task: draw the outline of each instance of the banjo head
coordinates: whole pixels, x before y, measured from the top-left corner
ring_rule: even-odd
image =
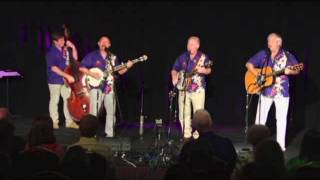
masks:
[[[103,71],[102,71],[98,68],[92,68],[88,71],[93,72],[98,74],[102,77],[99,79],[95,79],[95,78],[88,75],[87,75],[85,79],[86,79],[86,81],[91,87],[95,87],[95,88],[100,86],[101,82],[103,81],[103,77],[104,77]]]

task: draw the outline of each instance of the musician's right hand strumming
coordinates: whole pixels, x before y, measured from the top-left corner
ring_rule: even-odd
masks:
[[[68,41],[70,40],[66,41],[66,46],[72,48],[72,49],[76,49],[75,45],[70,41]]]
[[[175,87],[178,82],[178,77],[174,78],[172,80],[173,87],[174,85]]]
[[[256,70],[253,64],[249,63],[247,63],[246,66],[248,70],[256,76],[259,76],[260,74],[260,72]]]
[[[91,72],[86,68],[84,67],[80,67],[79,70],[80,71],[87,75],[88,75],[98,80],[102,77],[101,76],[99,73]]]
[[[89,75],[98,80],[101,78],[101,75],[98,73],[91,72]]]

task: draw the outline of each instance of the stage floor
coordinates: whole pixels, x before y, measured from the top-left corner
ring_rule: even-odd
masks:
[[[128,123],[116,126],[116,137],[111,139],[109,138],[105,138],[102,136],[104,128],[103,122],[99,122],[101,123],[98,133],[98,136],[101,142],[106,143],[114,143],[118,141],[130,143],[130,151],[135,152],[144,152],[149,151],[153,148],[156,147],[156,143],[162,146],[168,142],[168,126],[164,126],[159,130],[162,130],[159,137],[157,131],[155,127],[155,123],[145,123],[144,126],[143,139],[139,134],[139,123]],[[233,143],[238,153],[243,148],[251,147],[246,141],[245,136],[244,127],[227,125],[215,125],[213,129],[218,134],[225,137],[229,138]],[[54,131],[58,142],[65,147],[78,141],[79,137],[79,131],[74,129],[68,129],[63,126],[65,122],[61,122],[60,129]],[[16,135],[26,138],[29,130],[31,126],[32,118],[24,117],[18,117],[14,119],[15,131]],[[300,131],[290,142],[285,152],[285,156],[286,160],[298,154],[301,141],[303,135],[306,131]],[[175,123],[170,126],[171,131],[170,136],[171,142],[179,148],[181,148],[182,144],[180,141],[181,136],[180,133],[180,129],[178,123]],[[272,136],[275,138],[275,135]]]

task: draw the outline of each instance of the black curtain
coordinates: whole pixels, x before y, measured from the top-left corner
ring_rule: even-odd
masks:
[[[74,2],[54,3],[50,2],[16,2],[12,3],[1,3],[0,10],[0,17],[2,24],[0,36],[1,40],[0,49],[1,54],[0,69],[12,69],[17,70],[23,74],[23,78],[10,79],[10,107],[13,113],[32,117],[36,114],[48,113],[49,92],[46,82],[46,65],[44,57],[45,50],[50,42],[49,34],[52,29],[64,23],[68,24],[81,59],[89,52],[97,48],[96,43],[99,37],[103,34],[110,35],[112,42],[112,51],[124,62],[130,59],[138,57],[143,54],[147,54],[149,58],[147,62],[136,64],[128,73],[121,77],[118,86],[120,102],[125,120],[131,122],[137,121],[140,112],[141,84],[144,88],[144,112],[150,121],[158,117],[168,120],[168,93],[171,89],[170,70],[177,56],[185,51],[187,38],[191,35],[198,35],[201,39],[201,50],[209,55],[214,62],[212,75],[207,76],[206,107],[212,114],[216,124],[244,125],[245,103],[244,75],[246,71],[245,62],[259,50],[266,47],[266,38],[269,32],[278,32],[283,36],[285,48],[294,54],[300,61],[305,63],[305,69],[300,76],[292,78],[291,89],[291,102],[288,117],[293,130],[305,127],[319,127],[319,91],[320,79],[318,75],[319,59],[318,43],[320,39],[318,18],[320,7],[318,3],[287,2],[184,2]],[[1,104],[5,105],[5,80],[1,78]],[[250,108],[250,124],[253,123],[256,107],[255,101]]]

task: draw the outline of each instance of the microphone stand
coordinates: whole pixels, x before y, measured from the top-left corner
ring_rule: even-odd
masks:
[[[118,96],[117,94],[117,90],[115,82],[117,81],[115,81],[114,72],[114,66],[112,62],[111,55],[110,51],[106,48],[105,51],[106,51],[109,63],[109,64],[111,67],[111,71],[112,71],[111,75],[113,76],[113,86],[114,98],[113,96],[114,100],[114,102],[115,104],[116,103],[119,113],[120,117],[120,121],[123,122],[123,118],[121,108],[119,102]],[[114,130],[115,122],[113,118],[113,120],[113,131],[116,131]],[[113,104],[113,105],[114,107],[115,105]],[[108,111],[107,113],[109,113]]]
[[[144,81],[143,70],[141,67],[141,72],[140,70],[142,78],[141,79],[141,90],[140,88],[141,94],[141,102],[140,113],[139,122],[140,120],[139,125],[139,132],[140,140],[143,140],[143,133],[144,127],[143,129],[144,124],[144,120],[145,116],[143,115],[144,99]]]
[[[176,115],[177,113],[176,106],[177,105],[176,100],[173,108],[173,100],[175,99],[177,98],[175,98],[177,94],[176,91],[176,87],[174,87],[174,90],[169,92],[169,122],[167,136],[168,141],[170,141],[170,137],[172,124],[172,120],[175,124],[176,122]],[[173,111],[174,108],[174,113]]]
[[[258,85],[259,83],[262,87],[263,83],[264,85],[266,73],[266,68],[265,71],[262,70],[268,66],[268,65],[271,54],[272,53],[268,50],[270,49],[268,49],[266,50],[267,54],[266,58],[262,67],[262,69],[260,77],[258,79]],[[264,89],[265,88],[261,88],[259,95],[259,111],[258,109],[259,113],[259,117],[258,121],[260,125],[261,113],[261,99],[262,93]]]
[[[245,132],[246,134],[248,129],[249,123],[249,116],[248,118],[249,114],[249,108],[251,103],[252,97],[251,95],[249,99],[249,94],[247,90],[246,97],[246,105],[245,120],[246,125],[245,128]],[[248,90],[250,86],[254,84],[250,84],[248,88]]]
[[[251,95],[249,99],[249,95],[248,90],[250,87],[250,86],[255,84],[258,83],[260,86],[264,84],[265,80],[264,77],[265,79],[266,73],[266,69],[265,71],[261,71],[260,77],[259,75],[256,83],[253,83],[249,85],[248,89],[246,91],[246,104],[245,121],[246,125],[245,126],[245,132],[246,134],[249,126],[249,108],[251,103],[252,97]],[[259,112],[259,117],[258,121],[260,125],[261,109],[261,96],[263,89],[262,87],[261,90],[259,94],[259,101],[258,99],[259,109],[256,111]],[[265,51],[267,52],[267,56],[263,64],[262,69],[266,67],[267,67],[270,57],[270,53],[268,49]]]

